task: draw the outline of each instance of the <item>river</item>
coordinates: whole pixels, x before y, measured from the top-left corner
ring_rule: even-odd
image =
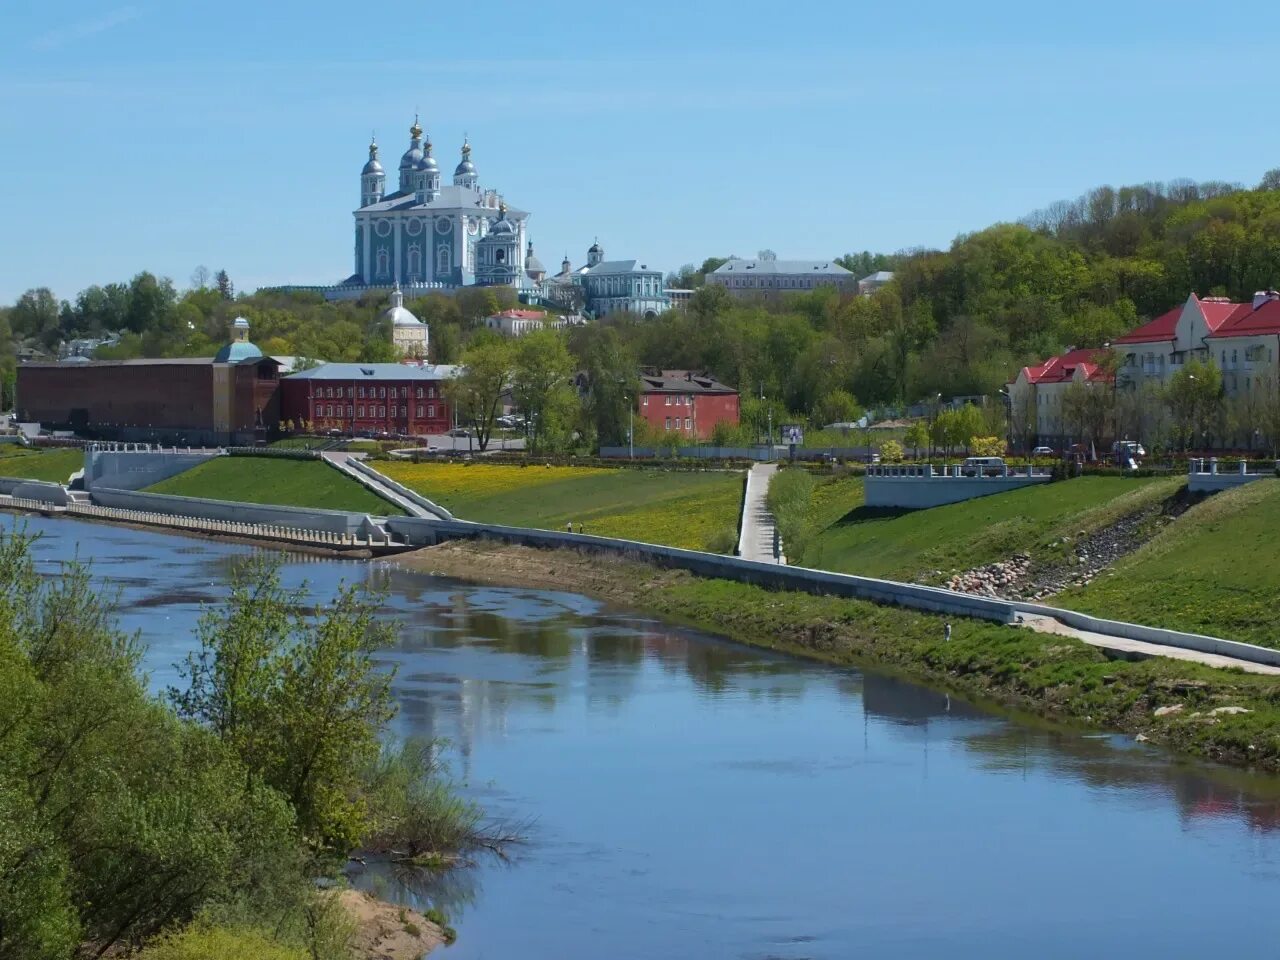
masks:
[[[428,897],[449,913],[460,939],[442,955],[455,960],[565,958],[904,958],[1275,957],[1280,936],[1280,781],[1185,763],[1124,738],[1066,731],[1014,720],[882,674],[839,670],[771,655],[564,593],[483,587],[408,572],[392,565],[293,556],[284,569],[287,583],[308,582],[317,599],[329,598],[338,582],[374,578],[389,590],[389,610],[404,626],[386,661],[396,664],[397,733],[449,738],[453,772],[492,816],[527,824],[527,838],[510,864],[489,857],[411,890],[377,876],[361,879],[392,898]],[[42,572],[77,554],[120,591],[122,626],[142,633],[153,687],[174,681],[173,665],[189,649],[200,606],[223,597],[229,565],[253,548],[76,521],[34,519]]]

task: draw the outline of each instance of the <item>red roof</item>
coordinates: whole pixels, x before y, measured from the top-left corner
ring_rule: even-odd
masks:
[[[1068,382],[1074,379],[1077,368],[1081,368],[1086,380],[1110,380],[1113,376],[1100,369],[1101,362],[1110,352],[1104,348],[1088,348],[1073,350],[1060,356],[1052,358],[1040,364],[1024,368],[1028,381],[1035,384]]]
[[[1155,318],[1113,341],[1117,344],[1171,341],[1176,338],[1176,324],[1183,311],[1183,306],[1179,306]],[[1251,310],[1251,304],[1242,304],[1216,298],[1202,300],[1193,296],[1192,298],[1196,303],[1211,335],[1228,321]]]
[[[1280,301],[1268,300],[1253,311],[1251,304],[1241,305],[1249,309],[1233,313],[1231,317],[1209,335],[1214,338],[1272,334],[1280,334]]]

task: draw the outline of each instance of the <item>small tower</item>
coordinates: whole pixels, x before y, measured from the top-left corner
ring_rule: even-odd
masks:
[[[604,255],[604,251],[597,239],[588,250],[587,257],[587,267],[594,267],[603,261]]]
[[[385,189],[385,172],[378,158],[378,147],[375,140],[371,140],[369,147],[369,158],[362,171],[361,178],[361,208],[380,202],[384,195]]]
[[[427,357],[429,340],[428,327],[403,305],[403,295],[397,282],[391,294],[389,307],[380,314],[380,319],[388,322],[391,329],[392,342],[395,348],[405,357],[422,360]]]
[[[562,261],[561,268],[561,276],[568,276],[571,272],[572,269],[570,260],[566,252]]]
[[[414,175],[414,189],[418,203],[428,203],[439,197],[440,187],[440,173],[438,165],[432,155],[433,146],[428,136],[425,142],[422,159],[417,164]]]
[[[507,217],[507,209],[504,202],[500,208],[500,217],[477,243],[475,275],[477,285],[516,284],[521,265],[519,261],[519,239],[516,227]]]
[[[471,159],[471,149],[468,139],[464,137],[464,142],[461,149],[461,160],[456,169],[453,180],[454,185],[472,190],[478,190],[478,176],[474,165]]]
[[[422,143],[422,129],[415,113],[415,120],[410,130],[411,136],[411,142],[410,147],[402,157],[399,167],[399,191],[404,194],[413,190],[413,180],[414,172],[423,158]]]
[[[540,283],[546,278],[546,272],[545,268],[539,259],[535,256],[532,241],[529,241],[527,245],[527,251],[524,264],[525,272],[530,279],[536,283]]]

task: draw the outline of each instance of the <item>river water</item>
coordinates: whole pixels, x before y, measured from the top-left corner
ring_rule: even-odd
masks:
[[[527,841],[509,864],[491,857],[409,888],[379,874],[359,880],[393,898],[438,904],[449,914],[460,938],[443,956],[463,960],[486,958],[894,958],[1275,957],[1280,950],[1280,781],[1187,764],[1125,739],[1052,729],[995,715],[934,691],[873,672],[843,671],[770,655],[564,593],[478,586],[407,572],[388,564],[292,557],[284,570],[288,583],[308,582],[316,599],[329,598],[338,582],[372,578],[389,589],[389,611],[403,622],[399,643],[385,658],[398,667],[396,733],[448,738],[454,773],[493,816],[526,824]],[[78,554],[121,593],[122,625],[143,634],[153,686],[174,681],[173,665],[189,648],[200,604],[220,601],[231,562],[252,548],[65,520],[33,520],[42,571]]]

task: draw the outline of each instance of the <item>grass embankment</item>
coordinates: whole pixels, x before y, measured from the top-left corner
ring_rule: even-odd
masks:
[[[84,453],[80,449],[68,448],[45,450],[35,450],[14,445],[0,454],[0,477],[17,477],[65,484],[74,473],[84,466]]]
[[[1211,496],[1159,531],[1151,540],[1085,587],[1068,590],[1054,600],[1060,605],[1106,617],[1207,634],[1280,648],[1280,537],[1280,481],[1264,480]]]
[[[584,524],[587,533],[695,549],[711,549],[731,553],[736,543],[744,477],[741,472],[689,472],[623,468],[499,465],[479,463],[419,463],[386,462],[375,465],[380,471],[438,503],[465,520],[563,531],[567,523]]]
[[[919,582],[939,583],[950,574],[1008,558],[1018,552],[1029,553],[1034,559],[1059,560],[1064,552],[1060,540],[1099,530],[1126,515],[1159,502],[1175,493],[1184,482],[1181,477],[1159,478],[1087,477],[1033,487],[924,510],[904,511],[865,507],[862,478],[847,476],[821,480],[815,488],[809,503],[807,544],[799,557],[784,543],[784,548],[792,564]]]
[[[1280,770],[1280,679],[1156,658],[1138,662],[1110,661],[1097,649],[1070,638],[957,617],[950,643],[942,640],[943,617],[856,601],[762,588],[598,556],[476,543],[450,543],[400,558],[418,569],[480,581],[574,589],[757,646],[850,666],[879,665],[916,680],[1053,719],[1137,733],[1180,750],[1212,759]],[[1243,706],[1249,713],[1210,715],[1211,709]],[[1156,718],[1154,710],[1178,705],[1181,710]]]
[[[270,504],[361,512],[382,515],[403,513],[399,509],[321,461],[244,457],[217,457],[180,474],[147,488],[145,492],[264,504]]]

